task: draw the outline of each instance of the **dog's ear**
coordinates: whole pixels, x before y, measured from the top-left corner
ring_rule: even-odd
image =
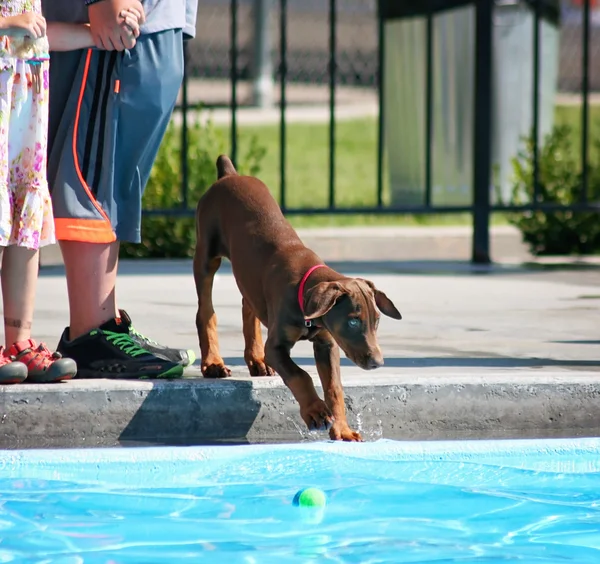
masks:
[[[345,292],[344,288],[337,282],[322,282],[307,291],[305,295],[304,305],[305,309],[305,319],[314,319],[322,316],[332,309],[336,302]]]
[[[376,288],[374,284],[371,281],[362,279],[371,289],[373,291],[374,295],[375,302],[379,310],[385,315],[394,319],[401,320],[402,316],[393,303],[386,295],[386,294]]]

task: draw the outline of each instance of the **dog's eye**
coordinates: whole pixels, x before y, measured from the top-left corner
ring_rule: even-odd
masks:
[[[359,328],[361,324],[359,319],[355,318],[352,318],[347,321],[349,328],[354,329]]]

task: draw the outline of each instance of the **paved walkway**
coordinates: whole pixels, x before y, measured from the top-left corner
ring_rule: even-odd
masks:
[[[288,123],[326,123],[330,120],[329,99],[329,91],[328,86],[290,83],[286,89],[286,98],[288,105],[286,117]],[[188,98],[190,106],[195,106],[200,103],[210,106],[218,106],[202,112],[201,116],[204,121],[210,116],[215,124],[226,125],[231,123],[231,112],[230,108],[231,84],[224,80],[203,80],[195,79],[190,81],[188,89]],[[376,89],[372,88],[339,86],[336,90],[336,119],[341,121],[378,116],[378,97]],[[252,99],[251,82],[241,80],[238,85],[238,94],[237,99],[239,106],[237,117],[239,125],[271,125],[279,123],[280,117],[279,103],[280,97],[280,89],[278,84],[274,86],[274,106],[269,108],[258,108],[251,105]],[[556,104],[571,106],[582,105],[581,96],[577,94],[557,93]],[[600,104],[600,94],[594,93],[589,96],[589,104],[594,105]],[[181,115],[177,112],[174,118],[176,123],[180,123]]]
[[[392,262],[359,257],[353,261],[324,254],[331,264],[345,273],[369,277],[393,299],[405,318],[399,322],[384,318],[380,327],[380,342],[386,356],[386,367],[368,374],[342,360],[351,423],[362,429],[365,437],[413,438],[583,435],[600,433],[600,264],[595,260],[565,265],[556,260],[524,267],[517,262],[505,262],[488,269],[473,269],[464,261],[399,259]],[[240,297],[231,274],[225,265],[215,284],[215,304],[218,315],[222,353],[236,375],[228,381],[204,381],[195,365],[182,382],[145,382],[76,381],[59,385],[24,385],[0,388],[0,446],[109,445],[145,441],[156,443],[203,443],[213,440],[312,440],[325,438],[320,434],[306,434],[293,399],[279,378],[249,379],[243,366]],[[162,342],[198,349],[194,322],[196,298],[189,261],[136,261],[122,263],[118,292],[120,303],[130,312],[138,329]],[[68,321],[66,288],[61,265],[41,270],[35,336],[54,344]],[[293,357],[312,374],[316,375],[309,345],[298,344]],[[396,239],[397,246],[410,246],[409,237]]]
[[[383,318],[380,327],[380,340],[387,357],[386,367],[376,373],[393,375],[408,370],[426,373],[442,369],[449,374],[481,373],[481,369],[509,368],[521,371],[537,368],[549,368],[567,371],[586,369],[600,370],[600,265],[596,267],[561,269],[555,266],[523,268],[516,265],[499,265],[490,269],[473,269],[464,263],[423,262],[371,263],[329,261],[344,272],[369,277],[392,298],[405,318],[400,322]],[[198,349],[194,322],[196,297],[191,271],[191,261],[123,261],[118,291],[120,303],[126,307],[141,331],[162,342]],[[232,276],[225,265],[215,284],[215,306],[219,320],[222,353],[233,366],[243,366],[240,297]],[[37,309],[36,336],[54,344],[68,320],[66,288],[62,267],[42,271]],[[300,343],[295,351],[300,364],[312,365],[310,344]],[[348,366],[348,373],[361,373],[358,368]]]

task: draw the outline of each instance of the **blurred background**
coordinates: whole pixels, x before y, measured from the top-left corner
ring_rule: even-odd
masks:
[[[193,252],[193,210],[198,199],[215,179],[215,156],[228,152],[241,172],[261,177],[296,227],[405,226],[472,226],[472,259],[484,263],[490,261],[490,226],[510,226],[535,255],[600,253],[600,32],[600,1],[585,0],[373,0],[200,0],[196,38],[186,43],[187,72],[178,107],[157,158],[144,199],[144,245],[123,245],[122,254],[129,257],[190,257]]]
[[[340,84],[373,89],[377,84],[377,59],[378,29],[376,0],[337,0],[338,80]],[[321,0],[288,0],[288,81],[311,85],[327,85],[329,55],[328,36],[328,3]],[[230,0],[200,0],[196,38],[189,45],[189,78],[204,79],[228,79],[230,72]],[[558,87],[558,92],[571,93],[580,91],[582,75],[582,0],[561,0],[561,15]],[[238,71],[242,80],[252,78],[253,43],[256,27],[254,12],[256,2],[252,0],[239,0],[239,50]],[[274,77],[277,78],[279,65],[279,2],[266,2],[269,6],[269,33],[271,37]],[[592,32],[590,36],[590,86],[593,91],[600,91],[600,34]],[[600,26],[599,0],[590,0],[593,30]],[[213,94],[207,98],[211,103],[225,105],[229,103],[228,91],[219,95]],[[306,94],[305,99],[298,98],[298,102],[310,103],[315,100]],[[240,104],[252,101],[240,96]]]

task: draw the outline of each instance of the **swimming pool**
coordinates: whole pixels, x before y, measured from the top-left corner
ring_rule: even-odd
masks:
[[[0,451],[0,562],[93,563],[215,562],[225,564],[318,562],[357,563],[571,563],[600,563],[600,439],[571,440],[426,442],[380,441],[362,444],[320,443],[285,445],[25,451]],[[325,491],[329,502],[323,512],[295,507],[291,502],[298,489],[314,485]]]

